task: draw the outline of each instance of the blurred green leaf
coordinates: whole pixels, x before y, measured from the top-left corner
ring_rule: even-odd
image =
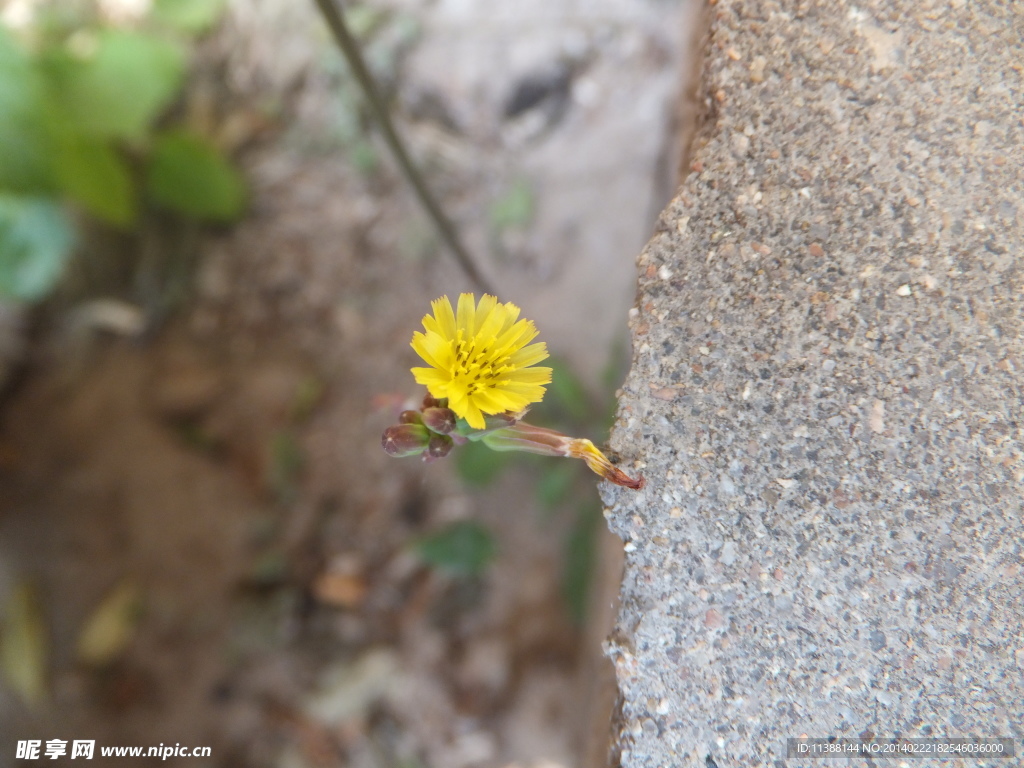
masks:
[[[476,575],[482,572],[496,554],[496,546],[490,533],[485,527],[478,523],[470,521],[460,521],[448,525],[418,542],[417,549],[420,556],[429,564],[442,570],[459,575]]]
[[[372,142],[364,139],[357,139],[352,142],[349,148],[349,156],[353,165],[360,174],[367,177],[372,176],[378,169],[380,164],[377,152]]]
[[[151,12],[153,19],[185,33],[198,34],[206,31],[215,24],[223,12],[226,5],[226,0],[154,0]]]
[[[597,537],[602,511],[600,503],[596,501],[587,501],[579,508],[576,520],[566,541],[563,583],[563,594],[571,617],[579,626],[585,619],[594,565]]]
[[[521,179],[515,182],[504,194],[491,205],[490,212],[490,221],[493,229],[500,232],[507,229],[527,226],[532,219],[534,211],[534,196],[532,188],[528,181]]]
[[[281,551],[271,550],[261,554],[252,565],[248,575],[248,580],[253,586],[266,588],[281,585],[287,578],[290,564],[287,555]]]
[[[78,637],[76,649],[76,654],[79,661],[90,666],[103,666],[114,661],[125,652],[133,637],[141,616],[141,593],[135,585],[129,582],[123,582],[109,592],[89,616]]]
[[[301,446],[292,433],[283,431],[274,435],[270,446],[271,454],[271,463],[269,469],[268,484],[281,503],[291,503],[297,495],[300,475],[305,465],[305,456]]]
[[[479,442],[470,442],[455,448],[456,469],[460,477],[467,486],[479,488],[491,484],[498,476],[509,461],[508,455],[496,452]]]
[[[91,213],[110,224],[123,228],[132,224],[136,216],[136,196],[130,170],[120,155],[105,141],[87,138],[69,136],[57,143],[54,161],[57,178],[62,191],[79,203]]]
[[[75,131],[98,137],[142,140],[160,112],[168,106],[178,92],[184,75],[185,58],[181,49],[173,43],[140,33],[106,30],[98,34],[95,51],[85,59],[67,56],[51,58],[48,71],[54,99],[65,109]]]
[[[345,20],[353,37],[363,42],[375,32],[388,20],[389,11],[366,4],[350,4],[345,9]]]
[[[592,404],[588,394],[581,381],[564,360],[556,356],[553,356],[542,364],[552,368],[552,381],[549,388],[550,405],[558,409],[564,416],[576,423],[590,423],[592,419],[591,414]]]
[[[542,506],[549,510],[561,503],[567,496],[577,475],[578,466],[575,462],[555,461],[547,461],[542,466],[540,476],[536,488],[538,500]]]
[[[49,141],[45,118],[43,81],[39,73],[6,30],[0,24],[0,189],[33,194],[52,191],[53,187],[50,160],[48,153]]]
[[[629,345],[625,332],[618,332],[614,338],[610,348],[607,362],[601,373],[601,385],[604,391],[613,397],[615,390],[622,384],[629,367]]]
[[[30,705],[38,705],[46,696],[46,668],[48,653],[48,641],[39,605],[34,592],[27,584],[19,584],[13,590],[3,609],[3,631],[0,637],[0,667],[9,686]]]
[[[245,187],[238,173],[212,144],[200,137],[183,131],[171,131],[158,137],[150,161],[146,182],[148,193],[159,203],[177,211],[202,219],[226,221],[236,218],[242,211],[245,200]]]
[[[201,424],[190,420],[176,423],[175,430],[186,447],[199,452],[214,455],[222,446],[217,436],[207,429]]]
[[[312,414],[323,398],[326,391],[326,383],[317,377],[310,375],[303,378],[297,386],[290,408],[290,416],[293,421],[299,423],[306,421]]]
[[[40,299],[55,285],[70,255],[74,238],[73,229],[62,208],[50,199],[0,195],[0,295],[28,301]]]

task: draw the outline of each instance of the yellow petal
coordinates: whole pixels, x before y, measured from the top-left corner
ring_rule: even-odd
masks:
[[[446,391],[448,385],[451,379],[450,375],[445,371],[434,368],[426,368],[418,367],[411,369],[417,383],[427,387],[433,396],[438,398],[447,396]]]
[[[543,386],[535,384],[508,383],[499,388],[511,397],[520,397],[526,400],[526,403],[539,402],[544,398],[545,390]]]
[[[460,295],[457,308],[457,328],[464,331],[467,339],[471,337],[474,333],[475,327],[475,313],[474,296],[470,293],[464,293]]]
[[[502,413],[506,411],[519,412],[531,402],[521,395],[503,388],[480,391],[473,396],[485,413]]]
[[[444,338],[443,331],[434,316],[427,315],[422,319],[422,323],[427,332],[435,334]]]
[[[505,404],[505,400],[499,391],[492,388],[480,389],[472,395],[472,399],[484,413],[493,414],[502,412],[509,409]]]
[[[452,362],[452,356],[451,344],[434,332],[424,333],[415,332],[411,344],[414,350],[429,364],[440,369],[448,369]]]
[[[465,413],[461,414],[469,424],[473,429],[482,429],[486,428],[486,421],[480,409],[476,406],[471,398],[466,401]]]
[[[481,315],[479,307],[477,313],[477,320],[479,327],[477,331],[477,335],[481,340],[485,344],[494,339],[500,334],[505,322],[507,311],[503,305],[496,305],[485,315]],[[483,299],[480,304],[483,305]]]
[[[509,355],[529,343],[538,333],[532,321],[520,320],[502,334],[498,339],[492,354],[495,359],[499,357]]]
[[[453,379],[449,384],[447,388],[449,403],[449,408],[457,413],[457,415],[463,416],[466,409],[466,403],[468,396],[468,391],[464,382],[458,379]]]
[[[521,384],[536,384],[540,385],[550,383],[552,378],[552,369],[544,367],[525,368],[511,371],[503,375],[502,380],[509,382]]]
[[[455,316],[450,302],[447,296],[444,296],[432,302],[432,307],[440,333],[445,338],[450,340],[455,338],[456,330],[456,325]]]
[[[549,357],[545,343],[538,343],[527,346],[512,354],[509,358],[509,363],[516,368],[525,368],[548,358]]]
[[[479,334],[481,328],[498,305],[497,299],[494,295],[484,294],[480,300],[475,312],[475,325],[472,331],[475,334]]]
[[[513,326],[519,317],[520,308],[511,302],[504,303],[504,306],[506,315],[505,316],[504,324],[498,334],[499,335],[503,333]]]

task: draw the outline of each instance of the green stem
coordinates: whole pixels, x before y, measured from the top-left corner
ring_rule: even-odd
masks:
[[[389,111],[362,56],[358,44],[351,34],[341,13],[333,0],[315,0],[334,38],[353,73],[382,131],[385,140],[404,175],[413,188],[417,197],[465,273],[479,290],[496,296],[494,290],[478,270],[472,258],[461,242],[453,225],[445,215],[409,156],[392,122]]]
[[[520,422],[514,425],[489,432],[483,436],[482,442],[494,451],[519,451],[548,456],[568,456],[568,444],[572,439],[558,432]]]

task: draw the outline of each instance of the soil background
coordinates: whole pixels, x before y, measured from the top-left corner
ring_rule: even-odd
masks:
[[[537,466],[512,462],[482,488],[466,484],[452,464],[389,459],[380,449],[379,435],[416,391],[409,340],[434,297],[474,289],[454,267],[360,114],[357,94],[310,5],[237,0],[218,31],[203,43],[182,110],[209,124],[235,152],[251,186],[249,213],[238,225],[199,237],[186,300],[168,314],[169,274],[186,258],[170,248],[159,269],[135,265],[127,282],[95,268],[34,315],[26,353],[0,410],[0,592],[31,584],[44,629],[48,696],[35,708],[0,690],[0,765],[13,765],[17,739],[92,739],[103,746],[211,745],[213,758],[172,758],[165,763],[220,766],[578,766],[603,764],[614,686],[599,647],[613,619],[619,544],[602,526],[587,540],[593,559],[588,620],[575,622],[563,596],[568,552],[595,484],[581,467],[554,505],[539,501]],[[686,117],[687,48],[695,28],[696,5],[650,0],[536,3],[389,2],[358,6],[367,54],[428,177],[493,283],[531,319],[581,387],[575,394],[596,440],[626,360],[625,321],[635,286],[634,259],[673,189]],[[478,577],[457,576],[426,565],[413,544],[422,537],[460,519],[479,521],[492,532],[498,555]],[[125,641],[99,663],[83,663],[78,647],[89,618],[118,592],[134,596],[118,627]],[[109,241],[97,235],[84,255],[103,261]]]

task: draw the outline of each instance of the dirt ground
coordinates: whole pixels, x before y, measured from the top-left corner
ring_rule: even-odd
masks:
[[[181,311],[144,334],[80,324],[63,310],[40,315],[27,363],[0,410],[0,592],[30,583],[45,631],[48,697],[34,709],[0,690],[0,765],[12,764],[16,739],[95,739],[98,745],[211,745],[213,758],[170,759],[167,764],[238,766],[512,766],[546,768],[590,765],[604,752],[599,735],[615,693],[598,649],[617,579],[614,570],[596,574],[591,622],[574,624],[561,593],[573,513],[543,511],[535,500],[536,471],[517,464],[484,489],[469,489],[448,463],[390,459],[379,448],[379,435],[405,399],[418,396],[408,370],[415,362],[407,342],[433,297],[468,289],[379,150],[353,142],[326,93],[337,85],[325,39],[303,56],[282,43],[271,68],[265,50],[278,42],[267,29],[308,41],[307,19],[238,2],[224,30],[205,47],[191,99],[234,141],[251,186],[250,213],[240,225],[202,237],[194,290]],[[576,369],[597,401],[596,370],[625,355],[612,350],[632,293],[630,237],[639,249],[657,200],[675,124],[664,119],[640,170],[625,160],[646,196],[609,253],[582,259],[607,213],[569,195],[561,212],[544,190],[562,190],[556,176],[531,175],[530,216],[503,197],[519,161],[542,170],[585,129],[578,97],[551,108],[569,116],[540,115],[535,149],[502,154],[487,146],[488,129],[463,118],[459,130],[444,127],[463,101],[410,75],[395,80],[410,115],[406,125],[438,188],[487,266]],[[454,576],[427,566],[411,546],[418,538],[460,519],[480,521],[491,530],[499,551],[480,577]],[[433,13],[391,8],[378,51],[399,74],[409,61],[430,61],[430,35],[403,37],[402,19],[418,19],[422,29],[444,29],[444,4]],[[116,594],[133,595],[118,624],[124,641],[105,654],[83,661],[83,626]],[[657,57],[633,54],[638,78],[652,68],[671,82],[679,79],[682,26]],[[585,312],[570,310],[573,300],[613,308],[598,343],[578,340]],[[545,227],[554,227],[576,257],[561,265],[544,261]],[[616,65],[598,53],[618,49],[614,31],[587,44],[593,72]],[[630,134],[605,151],[637,157]],[[584,291],[567,289],[596,270],[614,295],[588,277]],[[490,100],[499,104],[511,87],[505,79]],[[495,199],[514,212],[495,222]],[[610,160],[593,183],[617,176]],[[145,300],[129,292],[118,296],[147,310]],[[673,115],[669,90],[657,115]],[[639,195],[627,185],[610,202]],[[601,259],[618,261],[617,273],[602,269]]]

